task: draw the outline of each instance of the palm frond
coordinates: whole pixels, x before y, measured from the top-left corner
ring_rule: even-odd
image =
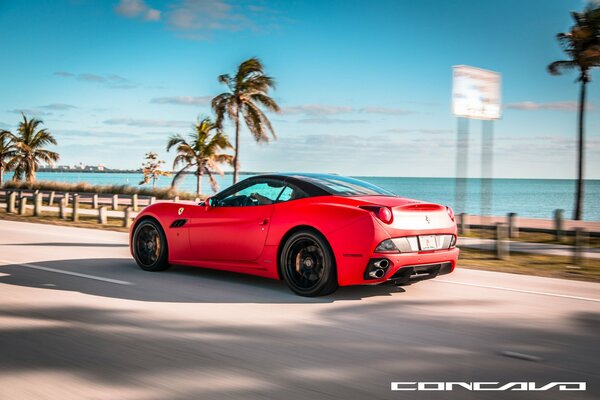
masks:
[[[279,112],[280,108],[278,104],[269,96],[263,93],[259,92],[250,95],[250,98],[254,101],[260,104],[270,111]]]
[[[182,179],[183,179],[185,175],[184,173],[192,166],[190,165],[186,165],[179,171],[175,174],[171,183],[171,189],[175,189]]]
[[[569,60],[562,60],[558,61],[555,61],[548,65],[548,72],[553,75],[558,75],[562,74],[563,71],[568,70],[574,69],[578,67],[577,63],[573,61]]]
[[[180,135],[178,134],[174,134],[176,135],[171,135],[168,140],[166,148],[166,151],[168,151],[173,147],[180,144],[180,143],[184,143],[186,142],[184,138]]]

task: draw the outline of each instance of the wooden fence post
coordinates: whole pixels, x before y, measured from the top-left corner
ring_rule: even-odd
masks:
[[[151,197],[150,197],[149,201],[149,205],[151,205],[155,203],[156,202],[156,198],[157,197],[153,196]]]
[[[459,222],[458,233],[462,235],[468,235],[469,233],[469,226],[467,218],[468,218],[468,214],[464,213],[460,213],[459,216]]]
[[[555,237],[557,241],[561,241],[563,236],[564,224],[563,213],[564,215],[564,210],[560,209],[556,209],[554,212],[554,221]]]
[[[577,266],[581,266],[584,262],[584,258],[583,254],[588,245],[589,236],[585,229],[578,226],[575,230],[575,239],[573,249],[573,264]]]
[[[66,213],[67,201],[66,197],[63,196],[60,200],[59,203],[59,218],[62,219],[66,219]]]
[[[500,260],[505,260],[509,258],[509,241],[507,240],[508,232],[508,228],[507,224],[503,223],[496,223],[496,258]]]
[[[38,217],[42,215],[42,209],[41,211],[42,204],[42,200],[43,194],[39,192],[34,195],[34,216]]]
[[[132,219],[131,215],[132,211],[132,207],[127,207],[124,212],[123,223],[123,227],[129,228],[131,225],[131,219]]]
[[[174,196],[173,201],[174,202],[179,202],[180,199],[178,195],[176,196]]]
[[[48,206],[53,206],[54,201],[55,197],[55,191],[51,191],[49,195],[48,202]]]
[[[508,233],[508,237],[511,238],[517,238],[519,235],[519,229],[518,222],[517,213],[511,212],[507,214]]]
[[[98,209],[98,194],[96,193],[95,192],[92,196],[92,208],[94,209]]]
[[[114,194],[112,198],[112,210],[117,210],[118,208],[119,197],[118,194]]]
[[[27,197],[23,196],[21,196],[19,204],[19,214],[22,215],[26,215],[27,211]]]
[[[131,205],[133,209],[133,211],[138,211],[138,194],[133,194],[131,200]]]
[[[106,224],[107,224],[107,207],[105,206],[100,206],[98,209],[98,222],[103,225]]]
[[[8,197],[7,204],[7,212],[10,213],[15,213],[16,211],[16,205],[17,193],[13,191],[11,191]]]
[[[65,198],[65,207],[68,207],[70,200],[70,193],[68,192],[65,192],[63,195],[64,200]]]
[[[72,213],[72,221],[76,223],[79,219],[79,211],[80,195],[76,192],[73,196]]]

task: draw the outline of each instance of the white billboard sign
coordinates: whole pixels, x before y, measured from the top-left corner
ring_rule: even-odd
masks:
[[[459,117],[488,120],[499,119],[501,114],[500,88],[501,82],[501,76],[499,73],[469,66],[461,65],[453,67],[452,104],[453,114]]]

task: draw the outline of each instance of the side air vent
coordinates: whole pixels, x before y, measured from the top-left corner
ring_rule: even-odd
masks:
[[[181,227],[186,224],[187,220],[188,219],[178,219],[174,221],[173,222],[170,226],[172,228],[177,228]]]

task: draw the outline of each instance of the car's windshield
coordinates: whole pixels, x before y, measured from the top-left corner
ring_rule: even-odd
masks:
[[[303,179],[316,185],[335,195],[346,196],[377,195],[397,196],[391,192],[367,182],[352,178],[328,175],[326,176],[304,176]]]

